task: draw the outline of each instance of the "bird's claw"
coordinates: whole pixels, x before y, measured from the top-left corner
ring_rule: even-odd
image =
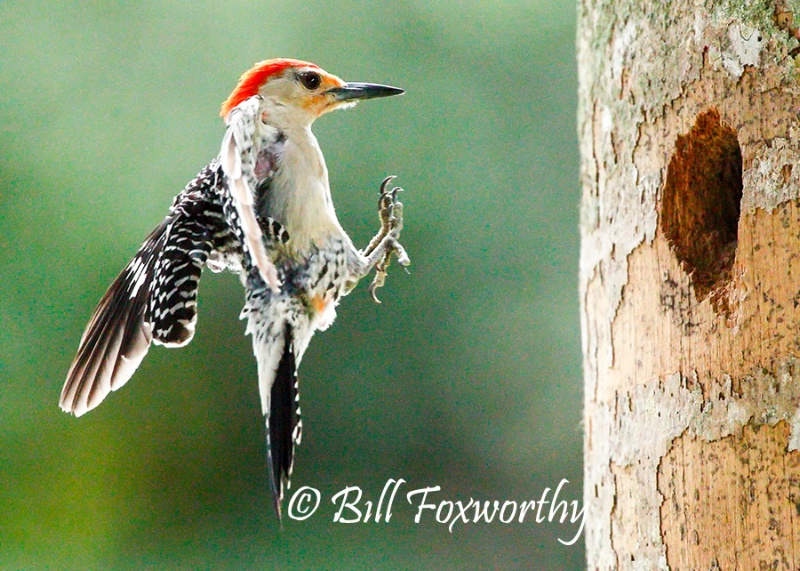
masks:
[[[375,276],[368,289],[375,303],[379,304],[382,303],[377,296],[376,290],[384,286],[387,273],[383,270],[378,269]]]
[[[376,294],[377,289],[384,286],[388,267],[390,263],[392,254],[396,255],[398,262],[404,267],[409,266],[411,262],[407,253],[399,241],[401,231],[403,227],[403,204],[398,199],[398,194],[404,190],[397,186],[389,188],[390,183],[397,177],[389,176],[384,179],[380,185],[378,205],[381,230],[376,239],[385,245],[385,252],[375,265],[376,274],[369,288],[370,293],[376,303],[381,303]]]

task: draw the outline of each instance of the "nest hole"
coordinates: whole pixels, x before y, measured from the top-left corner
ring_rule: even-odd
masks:
[[[674,153],[669,164],[661,201],[660,224],[672,250],[689,276],[697,298],[702,301],[714,293],[715,308],[727,307],[725,286],[730,282],[737,243],[742,193],[742,155],[736,132],[731,128],[721,123],[719,113],[713,109],[699,115],[688,134],[678,136]]]

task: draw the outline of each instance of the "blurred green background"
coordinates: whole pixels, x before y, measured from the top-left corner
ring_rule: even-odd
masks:
[[[581,378],[577,283],[579,182],[575,120],[574,3],[561,0],[442,2],[426,0],[383,2],[173,2],[154,0],[128,3],[8,1],[0,3],[0,264],[0,569],[332,569],[581,569],[584,562],[582,542],[567,548],[556,539],[573,537],[576,526],[540,523],[437,525],[430,512],[418,525],[404,494],[417,487],[442,486],[438,500],[532,500],[567,477],[566,500],[581,498]],[[406,207],[404,243],[414,261],[410,276],[393,266],[379,306],[372,302],[364,284],[342,302],[335,326],[314,338],[301,369],[305,437],[297,454],[292,491],[307,484],[320,490],[324,501],[313,518],[278,525],[270,506],[255,362],[238,315],[244,297],[236,276],[206,274],[202,282],[197,336],[182,350],[153,349],[129,384],[84,418],[71,418],[56,407],[61,386],[87,319],[104,291],[166,212],[172,198],[216,153],[224,130],[218,108],[242,72],[258,60],[278,56],[307,59],[348,80],[389,83],[407,89],[405,97],[372,102],[322,118],[314,128],[327,159],[338,217],[358,245],[364,245],[377,228],[376,189],[385,174],[398,174]],[[388,477],[408,480],[398,495],[390,524],[335,524],[330,497],[348,485],[357,485],[375,502]]]

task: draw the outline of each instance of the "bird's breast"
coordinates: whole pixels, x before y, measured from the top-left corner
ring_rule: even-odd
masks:
[[[282,224],[289,234],[289,247],[303,256],[315,247],[321,247],[330,237],[344,235],[335,213],[330,195],[327,170],[321,151],[309,131],[311,139],[295,138],[281,134],[266,143],[259,152],[256,164],[256,171],[258,179],[256,195],[258,213],[262,219],[272,218]]]

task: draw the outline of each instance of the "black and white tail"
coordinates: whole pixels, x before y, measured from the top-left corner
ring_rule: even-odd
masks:
[[[294,455],[294,447],[301,443],[302,428],[297,371],[302,354],[298,352],[295,328],[286,318],[290,315],[289,307],[292,302],[284,295],[275,296],[265,287],[258,290],[251,290],[246,304],[240,317],[248,319],[246,332],[252,336],[254,354],[257,358],[259,389],[263,414],[265,415],[269,482],[276,514],[281,518],[281,504],[285,489],[289,487]]]
[[[266,418],[269,479],[274,507],[280,520],[281,514],[281,503],[284,493],[284,484],[288,489],[293,466],[294,446],[300,444],[302,432],[302,423],[300,415],[297,363],[292,336],[292,328],[288,323],[284,330],[283,349],[270,392],[269,407]]]

